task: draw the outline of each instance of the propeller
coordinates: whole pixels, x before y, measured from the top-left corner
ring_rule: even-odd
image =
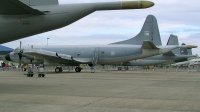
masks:
[[[21,48],[22,44],[21,40],[20,42],[20,47],[18,55],[19,55],[19,67],[21,67],[21,63],[22,55],[23,52]]]

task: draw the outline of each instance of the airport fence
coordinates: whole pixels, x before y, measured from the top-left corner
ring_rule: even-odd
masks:
[[[188,73],[192,72],[196,72],[196,73],[200,72],[200,67],[192,67],[188,68],[188,67],[183,68],[171,67],[158,67],[148,68],[137,66],[113,66],[109,65],[101,66],[99,65],[95,67],[95,71],[98,72],[110,72],[114,71],[117,72],[117,71],[122,72],[178,72],[176,73],[183,72],[188,72]],[[5,67],[7,68],[4,68],[4,72],[5,71],[22,71],[26,72],[28,71],[20,68]],[[66,71],[71,72],[75,72],[75,66],[63,66],[63,70]],[[91,67],[85,65],[85,67],[83,64],[82,68],[82,72],[91,72]],[[44,71],[50,71],[54,72],[55,67],[53,66],[48,66],[50,67],[45,67]],[[36,72],[38,71],[38,68],[33,68],[33,71]],[[2,72],[3,70],[1,67],[0,69]]]

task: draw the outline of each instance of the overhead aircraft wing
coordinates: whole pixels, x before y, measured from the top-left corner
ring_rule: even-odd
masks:
[[[28,14],[43,15],[44,15],[44,13],[39,11],[39,10],[34,9],[24,4],[18,0],[1,0],[0,3],[0,14],[3,15],[17,15]]]

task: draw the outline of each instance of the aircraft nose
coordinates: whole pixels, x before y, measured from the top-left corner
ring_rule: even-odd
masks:
[[[5,57],[6,60],[8,61],[12,61],[9,54],[8,53]]]

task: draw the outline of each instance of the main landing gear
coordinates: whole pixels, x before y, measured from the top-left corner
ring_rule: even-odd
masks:
[[[63,72],[63,68],[61,67],[56,67],[55,69],[55,73],[59,73]],[[80,67],[75,67],[75,72],[81,72],[82,68]]]
[[[56,73],[61,73],[63,71],[62,67],[56,67],[55,70]]]
[[[82,68],[80,67],[76,67],[75,70],[77,72],[81,72]]]

